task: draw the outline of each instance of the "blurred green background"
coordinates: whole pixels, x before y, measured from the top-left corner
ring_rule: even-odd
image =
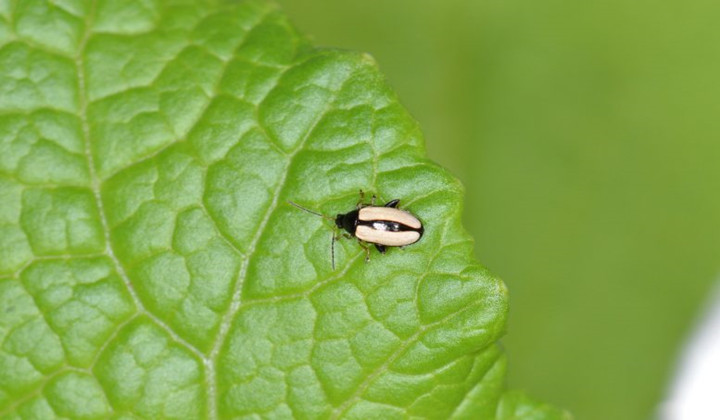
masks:
[[[532,396],[571,410],[578,419],[639,419],[653,417],[666,394],[679,355],[720,269],[720,30],[720,3],[700,0],[658,2],[531,0],[431,1],[427,0],[279,1],[299,28],[318,44],[372,53],[403,101],[424,128],[429,156],[452,170],[467,186],[466,225],[477,240],[477,257],[510,286],[512,307],[505,345],[509,356],[509,387],[525,389]]]

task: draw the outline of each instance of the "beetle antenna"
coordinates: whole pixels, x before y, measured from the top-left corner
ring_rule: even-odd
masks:
[[[334,231],[332,235],[331,248],[331,259],[332,269],[334,272],[335,268],[334,249],[334,245],[336,240],[336,236]]]
[[[288,203],[302,210],[307,212],[318,216],[329,220],[333,220],[333,219],[325,215],[315,211],[311,210],[300,205],[292,201],[288,201]]]

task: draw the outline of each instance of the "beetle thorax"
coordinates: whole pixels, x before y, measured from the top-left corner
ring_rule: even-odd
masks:
[[[355,210],[345,214],[338,214],[335,221],[337,227],[345,230],[350,234],[354,235],[358,222],[358,210]]]

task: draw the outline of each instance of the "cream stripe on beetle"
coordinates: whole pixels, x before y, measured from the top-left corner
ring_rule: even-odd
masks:
[[[358,239],[360,244],[366,250],[366,262],[369,261],[369,248],[366,244],[373,244],[379,252],[385,253],[387,246],[407,246],[419,241],[424,232],[424,228],[420,220],[409,212],[397,209],[399,199],[392,200],[383,206],[374,206],[375,196],[373,196],[372,204],[368,205],[362,203],[364,195],[360,189],[361,198],[357,205],[357,209],[344,214],[338,214],[334,219],[330,217],[306,208],[289,200],[289,204],[315,215],[334,221],[337,228],[342,229]],[[332,266],[335,269],[334,258],[334,243],[338,237],[334,231],[331,244]]]
[[[395,222],[402,224],[413,229],[420,229],[422,226],[421,222],[413,215],[405,211],[390,207],[374,207],[370,206],[361,208],[359,212],[358,219],[361,221],[374,221],[381,220]]]
[[[392,232],[388,231],[378,230],[366,225],[358,225],[354,235],[359,239],[366,242],[388,246],[406,246],[417,242],[421,236],[419,232],[413,230]]]

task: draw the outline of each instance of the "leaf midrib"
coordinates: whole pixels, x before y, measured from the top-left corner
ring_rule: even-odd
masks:
[[[98,175],[92,150],[90,124],[87,118],[87,110],[89,102],[86,81],[84,55],[87,44],[92,34],[92,27],[95,16],[97,2],[93,0],[86,24],[86,28],[78,48],[78,53],[74,58],[78,79],[78,95],[79,107],[78,112],[81,123],[85,157],[89,168],[90,186],[98,211],[103,232],[106,254],[111,260],[114,268],[123,282],[136,307],[136,313],[126,320],[117,325],[107,340],[99,347],[93,362],[88,370],[92,370],[96,362],[107,347],[125,326],[143,314],[167,333],[176,342],[187,349],[203,362],[205,373],[207,408],[208,418],[218,419],[218,404],[216,366],[217,358],[228,335],[233,320],[242,307],[242,292],[250,260],[254,254],[258,243],[271,217],[278,205],[279,199],[286,185],[287,177],[295,156],[302,150],[314,129],[330,108],[330,103],[319,114],[296,147],[289,153],[284,153],[287,162],[273,194],[273,198],[248,247],[246,252],[242,252],[230,241],[226,238],[230,245],[241,257],[241,267],[235,281],[229,308],[224,313],[210,351],[206,354],[174,331],[172,327],[147,309],[132,285],[132,282],[114,252],[110,235],[110,230],[102,200],[101,181]],[[208,101],[208,105],[212,102],[212,98],[218,95],[218,87],[230,61],[219,58],[223,64],[212,93]],[[153,153],[154,157],[177,142],[173,142],[160,150]],[[267,15],[263,15],[249,27],[256,27]],[[217,227],[217,222],[207,210],[204,211]],[[246,36],[239,43],[235,50],[245,42]],[[268,132],[257,120],[257,124],[263,131]],[[288,66],[284,71],[292,67]]]
[[[217,409],[215,401],[216,387],[214,378],[210,381],[209,368],[212,364],[200,350],[173,331],[171,327],[145,308],[134,288],[131,281],[114,252],[110,238],[110,231],[101,196],[101,183],[97,173],[91,145],[90,126],[87,118],[88,96],[85,70],[84,53],[91,35],[97,7],[97,0],[93,0],[91,4],[83,36],[78,47],[78,53],[74,58],[78,80],[78,100],[79,104],[78,115],[81,123],[85,157],[87,161],[90,178],[90,186],[98,211],[103,232],[106,254],[111,260],[115,270],[125,286],[135,305],[137,312],[127,320],[118,324],[106,341],[99,347],[93,362],[88,370],[91,372],[97,360],[106,348],[126,325],[141,315],[145,315],[168,334],[174,340],[187,349],[202,361],[206,368],[207,404],[209,418],[217,418]],[[112,405],[108,406],[112,411]],[[106,390],[101,387],[106,394]]]

